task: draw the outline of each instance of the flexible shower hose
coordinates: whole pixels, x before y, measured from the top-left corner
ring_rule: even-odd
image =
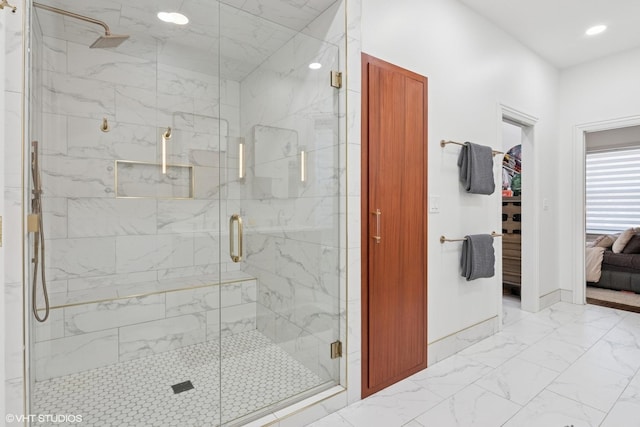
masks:
[[[45,263],[45,244],[42,213],[42,207],[41,196],[42,192],[40,178],[38,163],[38,148],[37,141],[32,142],[33,147],[31,167],[33,184],[32,213],[37,216],[37,230],[34,237],[34,256],[32,260],[34,266],[32,286],[32,309],[34,316],[38,322],[45,322],[49,316],[50,308],[47,288],[46,286]],[[42,288],[45,305],[45,313],[44,317],[40,317],[37,307],[37,297],[36,299],[38,276],[38,270],[41,262],[40,270],[42,282]]]

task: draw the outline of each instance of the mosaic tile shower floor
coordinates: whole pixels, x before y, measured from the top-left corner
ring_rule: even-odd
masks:
[[[33,395],[33,414],[65,414],[82,415],[82,426],[116,426],[120,427],[161,426],[214,426],[220,424],[220,412],[225,423],[320,385],[323,381],[258,331],[250,331],[223,338],[222,368],[219,362],[217,342],[208,342],[88,371],[43,381],[36,383]],[[190,380],[195,388],[175,395],[170,386]],[[222,391],[224,398],[221,412],[219,407],[220,387],[220,367],[223,373]],[[35,425],[45,427],[61,425],[44,423]]]

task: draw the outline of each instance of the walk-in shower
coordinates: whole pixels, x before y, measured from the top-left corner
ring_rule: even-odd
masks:
[[[82,415],[82,426],[126,425],[185,426],[237,425],[265,416],[275,419],[283,408],[340,385],[345,364],[338,350],[345,334],[345,114],[345,89],[331,84],[330,73],[343,71],[345,10],[343,1],[317,0],[301,6],[286,0],[271,0],[259,6],[252,2],[185,0],[85,0],[49,0],[30,9],[28,140],[37,142],[32,173],[25,173],[25,193],[39,198],[32,205],[40,220],[37,233],[28,233],[28,254],[38,250],[39,271],[28,267],[30,284],[40,274],[46,274],[48,305],[41,288],[27,291],[34,312],[44,323],[28,315],[29,413]],[[189,18],[187,26],[158,20],[158,12],[179,13]],[[106,36],[90,47],[96,30],[86,22],[104,25]],[[129,38],[114,39],[110,29]]]

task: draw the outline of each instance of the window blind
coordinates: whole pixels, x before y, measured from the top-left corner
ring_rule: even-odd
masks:
[[[640,226],[640,147],[603,151],[587,152],[586,157],[586,233],[603,234],[617,232],[633,227]]]

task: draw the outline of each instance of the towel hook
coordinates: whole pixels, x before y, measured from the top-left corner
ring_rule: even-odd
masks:
[[[100,127],[100,130],[105,133],[110,131],[110,127],[108,121],[106,117],[103,117],[102,123]]]

